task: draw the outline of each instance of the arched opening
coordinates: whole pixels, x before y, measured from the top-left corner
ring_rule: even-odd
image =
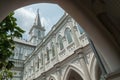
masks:
[[[62,37],[63,36],[59,35],[57,41],[58,39],[58,42],[60,50],[62,50],[64,47],[62,39]]]
[[[93,80],[102,80],[103,73],[99,65],[98,64],[96,59],[94,55],[91,61],[90,68],[90,72],[91,74],[90,75],[92,79]]]
[[[69,72],[66,80],[83,80],[81,76],[75,71],[74,70],[70,70],[70,72]]]
[[[83,71],[76,67],[72,65],[69,65],[66,70],[63,77],[63,80],[84,80],[84,76],[85,77],[83,73]]]
[[[98,64],[97,64],[95,68],[95,80],[101,80],[102,71],[101,70]]]
[[[83,3],[82,5],[82,0],[80,2],[79,0],[71,1],[68,2],[67,0],[62,1],[60,0],[55,1],[53,0],[55,2],[59,4],[68,12],[75,18],[75,20],[79,22],[84,29],[90,36],[99,50],[101,52],[98,54],[101,54],[105,60],[106,63],[108,67],[105,67],[110,69],[106,71],[108,72],[108,73],[116,71],[118,68],[119,70],[120,65],[119,58],[119,50],[120,46],[115,46],[118,45],[114,43],[116,43],[116,41],[110,33],[109,30],[110,28],[107,28],[108,30],[106,30],[104,25],[97,19],[96,15],[94,15],[89,9],[87,5],[86,7]],[[42,1],[44,0],[38,0],[24,1],[18,0],[20,1],[8,2],[10,1],[6,2],[8,1],[2,1],[0,5],[1,5],[2,8],[1,9],[2,13],[1,14],[0,19],[2,19],[11,11],[12,11],[17,8],[23,6],[34,3],[39,2],[48,2],[48,0]],[[112,11],[112,14],[115,14],[113,13],[120,10],[113,9],[115,8],[116,7],[112,8],[109,9],[112,9],[116,10],[117,11]],[[6,5],[10,5],[11,6],[6,6]],[[113,25],[112,28],[114,28],[115,29]],[[104,0],[103,0],[103,4],[104,2]],[[115,1],[117,2],[119,0]],[[120,29],[119,27],[118,30]],[[118,34],[119,36],[119,31]],[[110,59],[112,58],[113,60]],[[106,3],[108,3],[107,1]],[[107,5],[106,7],[108,7]],[[117,9],[119,9],[118,7]],[[111,14],[111,10],[110,11]],[[112,17],[114,17],[113,15]],[[113,30],[112,32],[114,32]]]

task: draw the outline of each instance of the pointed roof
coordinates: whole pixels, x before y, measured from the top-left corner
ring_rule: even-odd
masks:
[[[39,9],[37,9],[37,14],[35,20],[34,25],[37,25],[41,27],[42,26],[41,23],[39,12]]]
[[[37,15],[36,15],[33,27],[30,29],[29,34],[30,34],[34,27],[38,28],[45,31],[44,25],[43,28],[41,22],[40,18],[39,9],[37,9]]]

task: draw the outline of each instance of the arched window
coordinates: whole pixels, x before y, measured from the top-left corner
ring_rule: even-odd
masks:
[[[84,31],[80,25],[78,23],[77,27],[81,35],[82,33],[83,35]]]
[[[35,58],[33,61],[33,72],[35,72]]]
[[[41,32],[39,30],[38,32],[38,36],[40,39],[41,36]]]
[[[60,47],[60,51],[61,50],[64,48],[62,40],[62,36],[60,34],[58,37],[58,43]]]
[[[51,48],[52,51],[52,55],[54,58],[55,54],[55,48],[53,42],[52,41],[51,45],[52,50]]]
[[[72,40],[71,32],[69,28],[68,27],[65,31],[65,35],[68,41],[68,43],[70,43],[74,40]]]
[[[43,65],[43,53],[41,53],[41,65]]]
[[[47,61],[49,61],[49,51],[48,47],[46,48],[47,54]]]
[[[18,49],[16,48],[15,47],[14,54],[15,57],[18,56],[19,52],[18,54]]]
[[[37,68],[39,68],[39,57],[37,57]]]

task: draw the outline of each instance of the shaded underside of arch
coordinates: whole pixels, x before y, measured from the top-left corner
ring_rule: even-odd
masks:
[[[76,71],[72,70],[68,73],[70,75],[68,75],[66,80],[84,80],[82,78]]]
[[[63,80],[69,80],[69,79],[71,80],[70,78],[72,78],[73,80],[75,79],[78,79],[78,80],[83,80],[84,76],[83,72],[79,69],[78,68],[72,65],[70,65],[67,68],[64,74],[64,76],[63,76]],[[77,77],[77,78],[74,78],[74,77]],[[74,79],[73,78],[74,78]]]

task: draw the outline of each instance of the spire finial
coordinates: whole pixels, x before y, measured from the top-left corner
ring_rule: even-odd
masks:
[[[41,24],[39,12],[39,7],[36,12],[37,12],[36,18],[35,19],[35,23],[33,24],[38,25],[41,27]]]
[[[39,7],[37,10],[37,14],[39,14]]]

